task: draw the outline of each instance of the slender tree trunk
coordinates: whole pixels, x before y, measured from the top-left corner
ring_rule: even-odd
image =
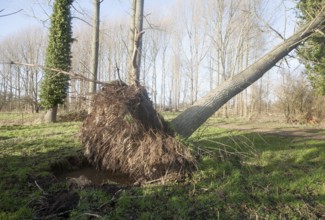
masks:
[[[243,115],[246,119],[248,116],[248,92],[246,88],[244,91],[244,101],[243,106],[244,112],[243,110]],[[250,53],[248,40],[246,42],[245,49],[246,47],[245,56],[246,54],[245,61],[245,68],[248,68],[249,66],[249,59]],[[246,37],[248,38],[249,34],[247,31],[247,35]]]
[[[259,89],[258,98],[258,105],[259,103],[258,113],[260,114],[262,113],[263,103],[263,78],[261,78],[260,81]]]
[[[21,105],[21,70],[18,66],[17,71],[17,91],[18,101],[17,106],[18,110],[22,111],[20,110],[22,110]],[[29,94],[28,91],[29,93],[28,88],[28,84],[27,82],[27,87],[26,91],[27,90],[25,95],[28,97]],[[29,71],[28,73],[27,71],[27,76],[26,81],[27,81],[29,77],[28,76]]]
[[[141,58],[142,44],[142,38],[140,33],[142,32],[143,28],[143,16],[144,4],[144,0],[137,0],[136,8],[135,23],[136,27],[136,31],[135,36],[139,39],[135,39],[138,41],[136,45],[136,48],[133,48],[137,50],[136,65],[136,80],[139,81],[140,77]]]
[[[211,55],[210,53],[209,60],[209,77],[210,75],[209,80],[209,91],[212,91],[213,87],[214,80],[213,77],[213,72],[214,74],[213,69],[213,64]]]
[[[136,0],[132,0],[131,5],[131,9],[130,28],[129,34],[128,51],[128,83],[131,84],[134,77],[135,76],[131,76],[131,74],[133,71],[133,63],[132,59],[133,59],[134,48],[135,34],[134,36],[135,30],[135,22],[136,4]]]
[[[93,107],[92,103],[94,95],[96,92],[96,83],[93,81],[97,81],[98,69],[98,62],[99,42],[99,38],[100,12],[100,1],[98,0],[94,0],[94,16],[93,21],[94,19],[93,33],[92,52],[92,69],[90,77],[91,78],[89,79],[94,80],[89,82],[89,101],[88,110],[89,114],[91,112]]]
[[[165,95],[166,87],[166,56],[167,46],[165,46],[163,50],[162,57],[162,64],[161,68],[162,78],[160,93],[161,93],[160,102],[161,107],[160,110],[161,111],[165,110],[166,98],[166,93]]]
[[[268,72],[267,76],[267,80],[266,91],[266,96],[267,100],[266,103],[266,113],[269,114],[269,110],[271,109],[269,109],[270,105],[269,107],[270,101],[269,101],[270,85],[270,75]]]
[[[129,84],[139,84],[140,76],[141,59],[142,43],[143,18],[144,0],[132,0],[132,12],[130,32],[129,41],[129,55],[131,55],[129,60],[128,75],[129,73],[128,80]]]
[[[57,120],[57,111],[58,107],[56,104],[54,107],[50,108],[47,112],[44,117],[44,121],[47,123],[56,122]]]
[[[219,87],[209,93],[204,97],[179,115],[171,122],[175,131],[184,137],[188,137],[197,129],[212,115],[229,100],[236,95],[251,85],[260,78],[280,60],[284,57],[291,51],[296,48],[299,44],[313,33],[315,29],[325,24],[325,13],[323,13],[301,28],[292,36],[276,47],[246,69],[231,79],[226,81]]]
[[[12,66],[10,63],[10,71],[9,75],[10,75],[10,79],[9,84],[10,88],[9,99],[9,111],[12,111],[13,109],[13,85],[14,87],[13,83],[13,79],[14,75],[13,77],[14,74],[10,74],[12,72],[13,70],[12,71]]]
[[[248,97],[247,89],[244,90],[243,99],[243,115],[242,113],[243,117],[247,117],[248,113],[247,113]]]

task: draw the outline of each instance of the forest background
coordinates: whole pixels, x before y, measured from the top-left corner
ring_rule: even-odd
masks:
[[[146,87],[156,108],[161,111],[168,110],[177,111],[185,109],[207,93],[251,64],[268,51],[289,36],[298,28],[296,23],[298,14],[295,1],[283,0],[270,1],[266,0],[200,1],[168,0],[170,1],[146,1],[144,12],[144,31],[140,83]],[[26,1],[1,2],[0,7],[6,10],[2,13],[19,11],[19,13],[1,18],[2,31],[0,35],[1,60],[0,71],[0,111],[30,111],[34,112],[39,110],[39,86],[43,76],[43,71],[32,67],[9,65],[11,61],[44,65],[50,14],[53,1],[30,0]],[[249,118],[262,113],[271,114],[277,111],[286,116],[287,121],[293,121],[300,117],[304,118],[306,114],[319,105],[320,100],[306,107],[306,103],[313,97],[313,92],[304,73],[304,66],[299,63],[293,52],[257,82],[227,103],[219,112],[226,117],[230,114]],[[101,13],[98,80],[105,82],[121,78],[126,82],[128,57],[127,42],[129,30],[130,1],[102,1],[101,6]],[[73,36],[75,40],[72,46],[72,70],[89,78],[91,62],[92,18],[93,9],[90,1],[75,1],[72,8],[73,18]],[[88,82],[71,79],[70,84],[69,95],[64,107],[75,110],[85,110],[88,97]],[[304,110],[297,113],[296,109],[300,108],[305,105]],[[319,113],[313,113],[312,117],[320,118]]]

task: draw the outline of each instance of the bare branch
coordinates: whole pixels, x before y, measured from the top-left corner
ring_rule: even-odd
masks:
[[[48,27],[46,25],[46,24],[50,19],[50,15],[48,15],[45,9],[40,5],[39,6],[43,11],[43,12],[47,17],[46,19],[42,19],[38,16],[35,14],[34,9],[31,9],[31,11],[32,15],[27,15],[33,18],[42,23],[43,27],[44,27],[48,29]]]
[[[324,36],[325,38],[325,33],[319,29],[317,29],[316,32]]]
[[[150,21],[148,20],[148,16],[152,15],[150,13],[143,16],[143,17],[148,25],[150,27],[144,29],[148,29],[157,30],[164,31],[158,27],[160,26],[153,25],[151,22],[150,24]]]
[[[254,6],[254,14],[256,17],[257,18],[264,23],[264,25],[275,33],[277,34],[275,35],[278,35],[281,39],[285,40],[285,37],[282,35],[275,29],[265,20],[260,16],[259,16],[255,7],[255,4]]]
[[[8,64],[12,64],[26,66],[37,68],[40,68],[44,70],[48,70],[53,71],[59,74],[61,73],[62,74],[67,75],[71,77],[71,79],[80,80],[84,80],[90,82],[92,82],[103,85],[107,85],[108,83],[95,80],[92,80],[80,74],[74,72],[70,72],[62,70],[55,68],[46,67],[42,65],[36,64],[23,63],[11,61],[10,63],[6,63]]]
[[[85,23],[91,27],[92,27],[94,26],[85,20],[81,18],[74,16],[73,15],[72,19],[77,19]]]
[[[86,10],[82,9],[81,5],[77,2],[79,1],[74,2],[77,4],[80,9],[79,9],[73,4],[72,3],[72,8],[79,14],[87,19],[91,19],[91,17]],[[92,27],[93,25],[86,21],[85,19],[77,17],[78,16],[74,16],[72,17],[80,20],[84,22],[90,26]]]
[[[19,10],[8,14],[0,15],[0,17],[4,17],[9,16],[15,14],[16,14],[22,11],[24,9],[21,9]],[[0,11],[1,12],[3,12],[5,10],[3,9],[1,10]]]

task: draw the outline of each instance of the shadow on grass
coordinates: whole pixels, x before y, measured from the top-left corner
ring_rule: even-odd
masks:
[[[318,141],[288,138],[246,132],[233,132],[225,130],[208,130],[203,132],[200,139],[191,139],[191,143],[212,149],[220,148],[236,153],[222,158],[207,154],[201,155],[199,163],[199,170],[179,183],[169,183],[165,185],[151,185],[139,187],[115,187],[113,191],[111,186],[81,187],[73,189],[78,195],[79,202],[69,208],[71,219],[102,217],[109,219],[223,219],[280,218],[317,219],[325,212],[323,187],[324,179],[324,160],[325,155],[324,142]],[[58,182],[53,175],[53,169],[59,170],[76,169],[69,166],[75,162],[63,163],[62,158],[72,158],[81,156],[81,147],[73,136],[75,131],[63,132],[59,135],[48,136],[40,131],[46,127],[38,126],[21,133],[27,139],[14,141],[9,139],[1,140],[0,181],[0,217],[35,218],[35,210],[30,208],[34,201],[48,202],[51,200],[44,200],[44,192],[61,199],[73,197],[71,190],[66,182]],[[252,155],[244,157],[237,152],[252,148],[256,149]],[[65,125],[53,125],[47,133],[61,131]],[[40,132],[42,138],[33,138],[32,134]]]
[[[40,196],[42,188],[46,189],[52,187],[54,177],[51,172],[51,164],[59,159],[68,155],[74,155],[78,154],[80,150],[80,146],[74,138],[77,124],[68,123],[64,125],[54,124],[49,125],[21,126],[14,125],[12,126],[0,126],[1,135],[0,146],[0,219],[17,218],[28,218],[32,215],[32,211],[28,205],[34,198]],[[65,126],[67,127],[64,134],[60,136],[43,136],[41,135],[55,131]]]
[[[14,137],[0,136],[0,141],[6,140],[14,138],[16,137]]]
[[[249,149],[247,140],[251,140],[252,147],[257,151],[258,156],[253,156],[250,158],[243,158],[242,162],[242,166],[239,171],[243,178],[243,185],[245,185],[241,192],[245,192],[244,204],[252,204],[253,206],[265,206],[265,209],[259,213],[263,216],[271,216],[274,212],[277,217],[286,213],[292,213],[286,217],[309,218],[320,218],[325,211],[324,202],[324,198],[323,183],[325,179],[325,141],[315,140],[308,140],[301,138],[297,138],[279,137],[275,135],[262,135],[251,132],[235,132],[224,130],[217,136],[208,132],[202,136],[203,140],[195,142],[204,146],[226,149],[231,152],[234,151],[233,146],[236,146],[237,150]],[[259,210],[251,207],[245,211],[255,210],[258,216]],[[254,198],[251,202],[249,197]],[[238,216],[241,217],[250,217],[248,216]],[[228,149],[226,145],[231,146]],[[227,192],[231,192],[230,188]],[[242,187],[238,184],[237,187]]]
[[[81,175],[80,178],[72,178],[59,177],[61,173],[83,169],[87,167],[87,172],[98,172],[94,169],[89,171],[89,164],[83,156],[82,149],[78,141],[75,137],[78,123],[70,124],[59,124],[28,126],[14,126],[10,129],[3,129],[4,133],[4,140],[0,139],[0,215],[0,219],[30,219],[34,218],[47,219],[52,219],[69,217],[72,210],[86,211],[92,208],[93,204],[109,199],[112,195],[105,195],[111,191],[116,191],[122,188],[115,185],[107,184],[104,186],[95,186]],[[87,204],[86,208],[77,206],[80,200],[83,206]],[[13,132],[17,134],[19,138],[12,139]],[[94,203],[96,193],[96,198],[104,197]]]
[[[201,155],[198,171],[180,183],[162,186],[152,185],[135,188],[123,192],[116,200],[113,210],[105,215],[108,219],[126,219],[130,218],[135,219],[254,219],[258,218],[267,219],[320,219],[325,211],[324,202],[325,196],[322,190],[324,177],[324,142],[299,140],[274,136],[259,135],[254,133],[240,133],[225,131],[214,131],[212,135],[207,133],[201,136],[202,141],[191,139],[195,144],[212,148],[223,148],[228,144],[232,146],[239,146],[241,150],[246,148],[249,139],[258,152],[258,156],[245,157],[237,156],[224,157],[222,162],[211,155]],[[245,146],[240,147],[243,142]],[[229,147],[230,151],[235,149]]]

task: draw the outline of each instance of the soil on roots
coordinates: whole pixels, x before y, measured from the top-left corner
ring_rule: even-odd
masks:
[[[81,131],[81,140],[84,147],[84,154],[88,159],[96,168],[115,172],[119,172],[127,174],[137,179],[153,180],[163,177],[179,177],[191,171],[195,168],[195,161],[191,155],[187,147],[176,139],[174,133],[169,127],[162,117],[155,111],[144,87],[129,86],[120,81],[115,81],[106,86],[94,97],[93,110],[88,116],[83,123]]]

